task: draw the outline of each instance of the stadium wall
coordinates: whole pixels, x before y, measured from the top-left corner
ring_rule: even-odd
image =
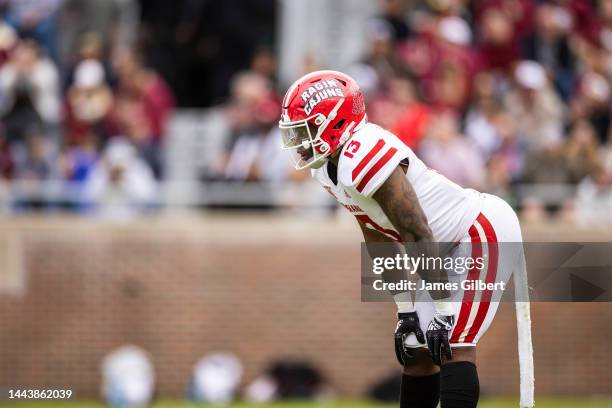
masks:
[[[328,218],[301,220],[286,217],[230,215],[145,220],[121,224],[110,224],[78,219],[17,219],[0,221],[0,387],[71,388],[79,397],[97,397],[100,389],[100,363],[104,355],[116,347],[127,344],[139,345],[150,353],[156,370],[158,395],[178,398],[185,393],[194,362],[210,351],[230,351],[238,355],[245,365],[245,385],[257,375],[275,358],[289,357],[310,360],[322,369],[334,389],[342,396],[361,396],[369,385],[398,370],[393,351],[394,305],[360,303],[358,228],[351,222]],[[533,310],[537,392],[543,394],[582,394],[609,393],[609,373],[612,368],[611,331],[600,323],[612,321],[612,309],[598,304],[535,304]],[[517,394],[518,384],[515,319],[512,305],[504,305],[478,350],[482,393]],[[527,225],[525,235],[530,240],[612,240],[605,229],[597,232],[558,225]]]

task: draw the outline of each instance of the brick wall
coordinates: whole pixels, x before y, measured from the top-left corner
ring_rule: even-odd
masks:
[[[16,220],[0,222],[0,238],[8,242],[0,258],[0,325],[0,386],[70,387],[80,396],[97,396],[100,385],[99,364],[106,352],[126,343],[139,345],[151,353],[161,395],[172,397],[183,396],[194,361],[208,352],[220,350],[235,352],[245,363],[247,383],[274,358],[288,356],[312,360],[320,366],[341,395],[358,396],[366,386],[397,369],[393,352],[394,305],[360,303],[359,238],[356,226],[339,221],[322,220],[292,221],[284,218],[242,217],[144,221],[127,225],[109,225],[76,220]],[[611,325],[612,309],[608,304],[533,304],[537,390],[544,394],[609,393],[612,367]],[[478,350],[482,391],[515,395],[518,389],[515,317],[512,305],[504,305]],[[525,236],[544,240],[552,234],[558,239],[594,239],[594,233],[554,226],[527,227]]]

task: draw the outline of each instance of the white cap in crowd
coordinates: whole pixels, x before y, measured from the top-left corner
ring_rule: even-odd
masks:
[[[93,88],[101,85],[104,81],[105,76],[104,69],[101,63],[94,59],[86,59],[78,64],[75,70],[74,81],[75,86],[81,88]]]
[[[534,61],[529,61],[525,60],[518,63],[515,69],[515,78],[519,85],[525,88],[533,90],[541,90],[547,85],[547,76],[544,67],[540,64]]]
[[[472,32],[467,22],[463,18],[453,16],[443,18],[439,23],[438,32],[442,38],[451,43],[462,46],[468,46],[472,39]]]

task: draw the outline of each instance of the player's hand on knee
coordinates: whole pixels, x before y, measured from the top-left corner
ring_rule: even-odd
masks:
[[[429,324],[426,332],[427,344],[435,364],[441,365],[441,357],[444,355],[448,361],[452,359],[452,353],[449,341],[454,322],[454,315],[443,315],[437,313]]]
[[[398,313],[398,323],[394,334],[395,342],[395,351],[398,362],[403,366],[407,364],[410,360],[415,359],[411,348],[405,346],[405,341],[410,334],[414,334],[419,343],[425,343],[425,337],[420,327],[417,312],[408,312],[406,313]]]

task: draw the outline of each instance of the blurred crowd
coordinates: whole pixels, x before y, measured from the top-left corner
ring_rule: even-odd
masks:
[[[436,1],[408,2],[400,0],[383,0],[383,13],[369,26],[371,42],[369,55],[351,69],[354,76],[366,86],[370,120],[393,131],[418,153],[427,164],[458,183],[498,194],[520,206],[525,217],[536,219],[554,213],[563,217],[602,220],[612,207],[609,184],[612,180],[612,128],[610,124],[612,105],[612,0],[561,0],[539,1],[524,0]]]
[[[112,217],[128,216],[160,205],[160,182],[164,180],[164,142],[175,107],[206,107],[226,102],[232,76],[248,67],[254,53],[260,49],[270,54],[275,28],[276,0],[238,0],[218,2],[193,0],[0,0],[0,211],[71,210],[89,213],[102,210]]]
[[[428,165],[462,185],[498,194],[522,209],[523,217],[541,219],[550,215],[595,222],[610,218],[612,207],[612,130],[610,123],[612,104],[612,0],[380,0],[381,12],[366,25],[369,43],[367,56],[344,69],[361,84],[365,92],[369,120],[391,130],[415,150]],[[274,95],[274,71],[270,55],[262,54],[253,60],[250,70],[236,78],[228,110],[233,132],[230,156],[223,174],[244,179],[266,179],[265,168],[270,163],[268,141],[275,125],[273,104],[278,102],[281,94]],[[235,173],[231,155],[245,157],[245,150],[253,157]],[[303,62],[305,72],[320,67],[314,55],[306,55]],[[257,143],[253,134],[260,135]]]
[[[115,214],[129,213],[135,207],[154,207],[164,175],[163,144],[169,120],[175,107],[217,107],[222,113],[226,133],[221,154],[202,180],[283,182],[308,179],[308,172],[293,172],[278,146],[277,122],[283,90],[289,85],[278,81],[275,39],[277,6],[274,0],[212,2],[193,0],[165,1],[107,0],[0,0],[0,194],[15,209],[66,207],[88,212],[101,202]],[[600,220],[612,214],[612,96],[612,0],[379,0],[379,12],[363,28],[369,41],[365,57],[344,69],[364,87],[369,119],[396,133],[432,167],[462,185],[499,194],[521,208],[524,216],[536,219],[552,214],[584,220]],[[315,55],[304,53],[303,71],[324,68]]]
[[[106,203],[115,215],[129,210],[130,205],[148,207],[154,203],[158,180],[162,175],[161,145],[167,123],[175,104],[173,92],[164,79],[145,64],[143,56],[136,46],[139,17],[139,4],[129,0],[94,1],[90,0],[2,0],[0,6],[0,172],[3,204],[17,210],[65,208],[87,211],[98,203]]]

